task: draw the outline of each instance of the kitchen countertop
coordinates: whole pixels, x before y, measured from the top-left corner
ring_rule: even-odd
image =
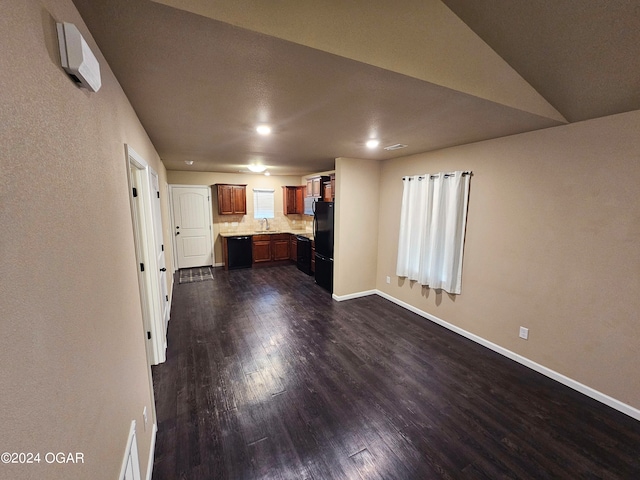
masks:
[[[222,237],[226,237],[226,238],[240,236],[267,235],[274,234],[288,234],[299,235],[304,236],[312,240],[314,239],[312,232],[303,231],[295,230],[271,230],[267,231],[246,231],[230,232],[218,233]]]

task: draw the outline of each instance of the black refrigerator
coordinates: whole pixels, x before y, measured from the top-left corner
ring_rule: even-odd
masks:
[[[331,293],[333,292],[333,264],[334,242],[334,202],[323,202],[319,201],[314,203],[314,228],[315,250],[315,282],[322,287]]]

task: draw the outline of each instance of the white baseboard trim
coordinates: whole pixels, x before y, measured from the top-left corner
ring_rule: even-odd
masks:
[[[152,430],[152,435],[150,448],[149,457],[147,468],[146,480],[152,480],[152,474],[154,462],[155,448],[157,432],[157,426],[154,422]]]
[[[341,296],[335,295],[337,294],[332,294],[332,298],[337,301],[343,301],[362,297],[372,295],[378,293],[378,291],[374,289],[374,290],[365,291]]]
[[[525,366],[608,406],[640,421],[640,410],[553,370],[474,334],[458,327],[396,298],[377,289],[338,297],[333,295],[334,300],[340,301],[376,294],[402,307],[427,319],[479,344]]]

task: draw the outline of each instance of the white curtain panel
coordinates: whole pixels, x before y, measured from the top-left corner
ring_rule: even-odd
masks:
[[[397,265],[396,274],[434,289],[441,289],[453,294],[461,294],[462,263],[469,189],[470,175],[460,171],[450,173],[428,174],[404,178]]]

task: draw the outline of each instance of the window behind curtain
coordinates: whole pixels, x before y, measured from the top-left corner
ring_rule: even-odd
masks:
[[[253,189],[254,197],[254,219],[274,218],[274,208],[275,198],[273,189]]]
[[[402,203],[396,275],[405,277],[435,289],[442,289],[453,294],[461,294],[461,285],[462,263],[469,189],[469,172],[456,171],[452,173],[429,174],[403,178],[404,185]]]

